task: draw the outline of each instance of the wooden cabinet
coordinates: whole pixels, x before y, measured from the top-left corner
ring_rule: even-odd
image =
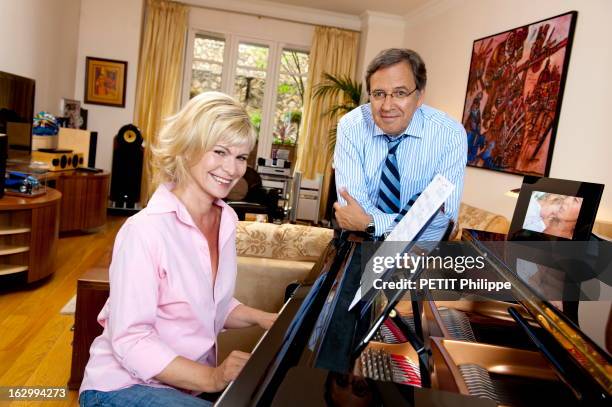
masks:
[[[62,193],[62,197],[60,209],[60,232],[93,229],[101,227],[106,223],[107,215],[107,206],[110,176],[109,172],[95,173],[80,171],[61,171],[47,174],[47,184],[53,187]]]
[[[77,299],[75,317],[75,326],[72,353],[71,374],[68,384],[68,388],[72,390],[78,390],[81,384],[83,378],[86,365],[89,359],[89,353],[90,347],[94,339],[102,333],[103,329],[97,321],[97,316],[106,302],[109,295],[109,272],[107,267],[99,267],[88,270],[77,282]]]
[[[57,249],[57,244],[59,229],[59,217],[61,193],[49,187],[46,194],[33,198],[25,198],[5,195],[0,201],[0,275],[5,275],[26,272],[28,282],[36,281],[45,277],[53,272],[53,264]]]

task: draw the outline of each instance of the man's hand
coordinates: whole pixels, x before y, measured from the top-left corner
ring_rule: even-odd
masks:
[[[345,189],[341,189],[340,192],[341,197],[345,199],[347,203],[344,207],[337,202],[334,205],[336,218],[341,228],[352,231],[365,231],[367,226],[372,220],[371,216],[365,212],[361,206]]]
[[[228,356],[219,366],[214,369],[213,375],[216,389],[215,391],[220,391],[226,388],[231,381],[235,380],[238,375],[244,367],[251,354],[234,350]]]

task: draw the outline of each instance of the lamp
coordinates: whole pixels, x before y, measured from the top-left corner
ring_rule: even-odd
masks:
[[[516,189],[512,189],[504,193],[505,196],[516,199],[518,198],[520,192],[520,188],[514,188]]]

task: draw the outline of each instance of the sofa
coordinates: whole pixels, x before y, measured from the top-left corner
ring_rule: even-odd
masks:
[[[279,312],[284,302],[285,289],[290,284],[305,278],[333,236],[333,230],[324,228],[289,224],[278,225],[269,223],[249,222],[240,221],[238,226],[236,247],[238,256],[238,272],[236,284],[235,297],[244,304],[270,312]],[[220,334],[218,342],[218,361],[223,360],[226,355],[233,350],[241,350],[249,353],[263,333],[262,329],[257,327],[225,331]]]
[[[463,203],[461,203],[457,223],[454,231],[451,235],[452,239],[459,240],[463,229],[471,229],[480,230],[504,234],[507,234],[510,224],[509,220],[503,216],[492,212]]]

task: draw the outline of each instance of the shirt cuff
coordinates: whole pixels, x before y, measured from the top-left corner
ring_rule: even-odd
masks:
[[[374,236],[381,236],[388,231],[387,229],[391,226],[394,219],[396,215],[395,214],[373,213],[369,215],[371,215],[374,221],[375,230]]]
[[[427,229],[426,229],[418,240],[422,242],[431,242],[440,241],[444,235],[448,226],[450,221],[450,217],[446,214],[441,212],[438,212]]]
[[[177,353],[167,346],[152,338],[142,339],[128,351],[122,361],[123,367],[133,376],[147,382],[154,377],[163,371],[178,355]]]

